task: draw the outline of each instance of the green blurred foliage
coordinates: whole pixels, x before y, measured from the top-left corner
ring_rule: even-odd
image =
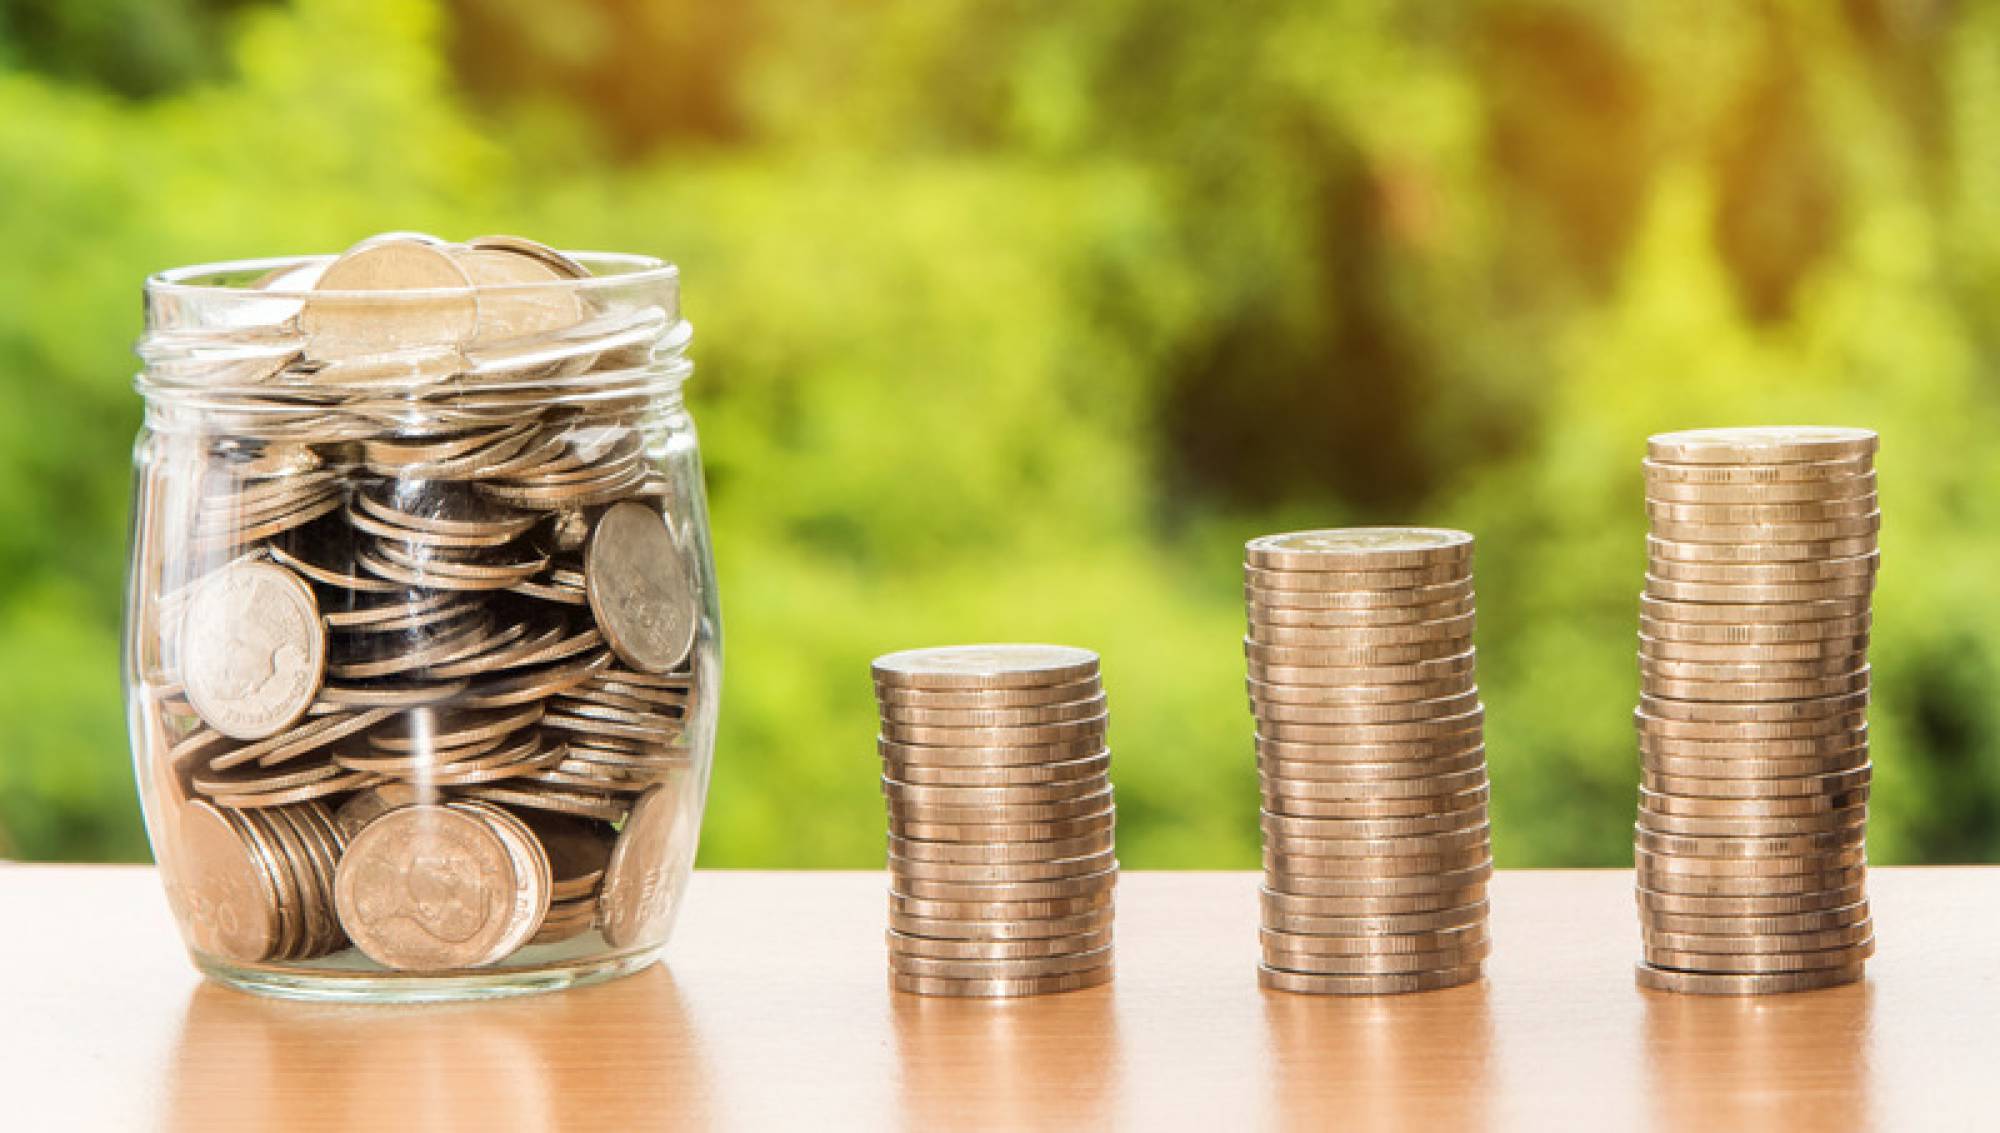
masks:
[[[1368,522],[1442,522],[1479,533],[1482,671],[1503,865],[1605,865],[1630,860],[1636,593],[1644,563],[1638,456],[1649,431],[1709,424],[1817,422],[1878,427],[1886,524],[1876,646],[1877,861],[1994,860],[2000,847],[2000,605],[1992,601],[2000,497],[2000,9],[1990,3],[1780,0],[1766,5],[1125,0],[890,0],[532,4],[514,0],[59,4],[0,0],[0,507],[0,849],[37,858],[142,858],[115,676],[139,280],[166,264],[342,247],[372,230],[517,231],[566,245],[657,252],[683,264],[699,369],[689,395],[705,435],[727,634],[724,716],[702,859],[709,865],[863,866],[882,852],[867,659],[893,647],[984,639],[1054,639],[1099,648],[1113,701],[1123,860],[1139,867],[1244,867],[1256,862],[1255,785],[1241,685],[1240,541],[1265,530]]]

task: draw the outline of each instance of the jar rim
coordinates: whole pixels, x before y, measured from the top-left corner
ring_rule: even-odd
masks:
[[[150,274],[143,285],[148,296],[179,298],[194,302],[222,302],[238,297],[256,301],[329,299],[382,302],[435,299],[471,293],[525,293],[571,290],[585,292],[678,284],[680,270],[676,264],[652,256],[629,253],[565,250],[563,254],[592,269],[593,274],[583,278],[457,287],[386,290],[291,288],[253,289],[240,283],[224,282],[234,277],[253,277],[281,268],[330,263],[339,257],[335,254],[296,255],[222,261],[170,268]]]

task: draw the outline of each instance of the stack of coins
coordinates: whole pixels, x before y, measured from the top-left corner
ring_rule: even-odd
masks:
[[[1644,959],[1637,972],[1641,986],[1690,993],[1753,994],[1805,990],[1857,981],[1874,944],[1865,886],[1865,819],[1871,769],[1866,719],[1871,594],[1879,560],[1874,433],[1850,428],[1753,428],[1674,432],[1650,438],[1646,465],[1649,564],[1640,622],[1641,701],[1636,714],[1643,774],[1634,847]]]
[[[1486,886],[1491,874],[1482,708],[1475,678],[1472,537],[1464,532],[1419,528],[1357,528],[1266,536],[1246,545],[1247,667],[1263,800],[1264,865],[1260,981],[1266,988],[1319,994],[1386,994],[1443,988],[1477,980],[1488,950]]]
[[[1106,703],[1096,654],[1082,649],[1043,645],[975,645],[896,652],[877,659],[872,666],[881,718],[880,748],[889,827],[890,903],[888,941],[890,980],[897,990],[941,996],[1023,996],[1102,985],[1111,978],[1115,816],[1106,743]]]
[[[696,645],[703,603],[694,500],[647,452],[661,371],[650,352],[674,320],[648,300],[623,310],[567,286],[591,275],[567,255],[513,236],[454,243],[399,233],[365,241],[339,257],[288,264],[244,285],[268,292],[269,327],[231,327],[211,349],[148,359],[157,421],[140,489],[136,611],[148,769],[171,896],[201,951],[238,963],[308,960],[354,946],[387,968],[423,971],[492,965],[524,946],[574,940],[596,928],[611,947],[637,943],[663,925],[662,848],[692,854],[672,829],[693,823],[690,721],[698,699]],[[463,936],[459,921],[485,910],[490,936]],[[250,929],[223,933],[213,923],[224,914]],[[182,387],[198,390],[197,409],[182,408]]]

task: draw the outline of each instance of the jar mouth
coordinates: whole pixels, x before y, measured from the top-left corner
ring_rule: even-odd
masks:
[[[562,253],[590,270],[592,275],[583,278],[463,287],[380,290],[296,288],[253,288],[250,284],[274,271],[329,264],[339,257],[333,253],[224,261],[173,268],[154,273],[145,280],[145,291],[150,297],[179,299],[194,303],[225,303],[238,296],[247,301],[327,299],[379,303],[410,302],[452,297],[472,292],[507,294],[613,291],[637,289],[678,288],[679,266],[655,257],[628,253],[568,251]]]

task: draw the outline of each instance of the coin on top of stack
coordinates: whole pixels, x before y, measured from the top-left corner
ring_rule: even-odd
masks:
[[[1636,718],[1643,772],[1634,847],[1644,956],[1636,977],[1645,988],[1705,994],[1757,994],[1809,990],[1857,981],[1875,944],[1865,885],[1865,828],[1871,769],[1866,718],[1871,600],[1879,558],[1873,431],[1800,427],[1693,430],[1650,437],[1645,472],[1650,534],[1640,621],[1641,699]]]
[[[887,938],[891,981],[895,989],[926,995],[998,997],[1069,991],[1103,984],[1111,978],[1115,816],[1106,743],[1106,702],[1096,653],[1081,648],[1033,644],[991,644],[911,650],[881,656],[873,664],[889,830],[890,924]]]
[[[1261,786],[1264,853],[1260,982],[1269,989],[1322,994],[1389,994],[1449,987],[1479,979],[1489,947],[1486,888],[1491,872],[1482,710],[1476,683],[1471,535],[1446,529],[1383,527],[1300,532],[1255,538],[1246,545],[1247,663]]]

